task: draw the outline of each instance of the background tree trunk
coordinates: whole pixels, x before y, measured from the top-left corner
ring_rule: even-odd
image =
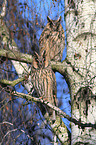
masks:
[[[65,15],[67,35],[67,58],[71,64],[70,66],[70,63],[68,68],[67,66],[68,77],[70,81],[70,86],[72,109],[72,117],[74,117],[82,122],[95,124],[96,120],[96,1],[90,0],[86,0],[82,1],[78,0],[70,1],[72,0],[65,0]],[[84,144],[85,143],[92,144],[96,145],[96,128],[87,127],[85,128],[80,128],[72,123],[71,126],[72,132],[72,136],[71,141],[72,139],[72,144],[80,143]]]

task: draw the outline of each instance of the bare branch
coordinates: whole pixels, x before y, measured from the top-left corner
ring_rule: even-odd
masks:
[[[9,130],[4,136],[1,143],[2,145],[4,138],[5,140],[6,136],[12,132],[14,132],[18,130],[16,129],[12,129],[14,130]]]
[[[11,50],[0,49],[0,56],[5,57],[11,60],[20,61],[18,62],[23,62],[31,64],[33,59],[32,55],[21,53],[19,51],[15,51],[11,52],[13,51]],[[65,70],[68,66],[69,65],[72,69],[74,71],[80,76],[83,77],[78,71],[79,70],[75,70],[77,69],[70,63],[72,62],[69,62],[67,58],[62,62],[59,62],[51,61],[51,66],[53,70],[58,72],[62,74],[63,76],[65,74]]]
[[[0,80],[1,85],[2,84],[7,85],[13,86],[12,87],[21,82],[25,80],[25,76],[23,77],[21,77],[13,81],[5,80],[6,79]]]
[[[14,51],[10,50],[0,49],[0,56],[6,57],[11,60],[14,60],[22,62],[31,63],[32,63],[32,56],[28,54],[21,53],[18,51]]]
[[[1,122],[0,125],[4,124],[8,124],[13,126],[14,125],[10,122],[4,121],[5,122]]]
[[[4,138],[5,140],[6,136],[13,132],[17,131],[18,130],[25,134],[27,137],[33,140],[33,137],[32,137],[27,134],[26,133],[24,130],[16,128],[16,129],[9,130],[4,136],[1,143],[2,145]],[[5,122],[7,121],[0,123],[1,124],[9,124],[13,126],[13,124],[9,122]]]
[[[56,111],[60,117],[62,117],[66,118],[70,121],[74,123],[76,125],[77,125],[82,128],[89,127],[91,127],[96,128],[96,124],[88,123],[82,123],[81,121],[77,120],[76,119],[71,117],[64,112],[60,109],[58,107],[54,106],[48,102],[43,100],[43,99],[38,98],[34,97],[33,97],[30,95],[22,93],[17,92],[13,91],[15,92],[12,92],[12,95],[27,99],[28,100],[30,100],[34,102],[39,102],[44,104]]]
[[[48,123],[51,127],[53,132],[58,138],[61,143],[67,143],[70,141],[68,139],[67,128],[62,120],[57,114],[55,123],[52,122],[52,118],[50,121],[50,117],[47,115],[46,115],[44,116]],[[12,92],[12,95],[27,99],[28,100],[35,102],[39,102],[45,104],[57,112],[58,112],[59,108],[52,105],[48,102],[43,100],[43,99],[33,97],[30,95],[22,93],[17,92],[13,91],[15,92]],[[60,117],[62,115],[61,113]],[[65,115],[66,117],[66,114]]]

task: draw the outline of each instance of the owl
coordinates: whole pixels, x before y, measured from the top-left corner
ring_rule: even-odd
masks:
[[[40,50],[40,54],[42,54],[43,50],[46,50],[46,55],[48,56],[49,60],[60,61],[61,61],[63,52],[65,45],[65,37],[63,28],[61,24],[60,25],[61,17],[57,20],[51,20],[48,16],[47,18],[48,22],[43,31],[40,37],[39,42]]]
[[[38,55],[35,51],[34,56],[32,63],[31,79],[31,80],[35,90],[37,94],[37,97],[42,97],[43,99],[43,100],[47,101],[53,105],[57,106],[56,105],[56,92],[57,94],[56,87],[56,80],[55,75],[51,68],[50,62],[48,61],[48,57],[46,57],[46,52],[45,50],[40,54],[42,55]],[[43,104],[39,105],[42,113],[44,116],[46,112],[51,116],[52,116],[52,120],[55,120],[55,112],[51,109],[50,109],[45,105],[41,105]]]

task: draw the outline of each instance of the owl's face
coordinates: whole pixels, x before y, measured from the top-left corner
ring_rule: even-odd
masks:
[[[43,51],[42,55],[37,55],[39,54],[35,52],[34,54],[35,60],[37,64],[38,68],[44,68],[45,66],[45,51]]]
[[[58,31],[60,26],[61,16],[60,16],[58,20],[52,20],[47,16],[48,23],[50,27],[53,31]]]
[[[32,64],[35,69],[41,69],[42,67],[42,69],[48,66],[48,62],[47,64],[48,61],[46,59],[46,51],[44,50],[41,55],[37,55],[39,54],[36,52],[34,52],[34,55],[33,64]]]

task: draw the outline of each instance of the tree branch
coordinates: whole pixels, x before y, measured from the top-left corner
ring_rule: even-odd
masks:
[[[49,125],[51,126],[52,130],[57,137],[58,137],[59,141],[65,145],[67,145],[69,141],[68,138],[67,128],[61,118],[57,115],[56,116],[56,120],[54,124],[52,121],[53,120],[49,118],[51,117],[44,115],[46,116],[44,116],[46,120],[47,120]],[[39,98],[33,97],[31,95],[27,94],[21,93],[15,91],[11,93],[12,95],[20,97],[24,99],[25,98],[27,100],[32,101],[37,103],[37,102],[45,104],[57,112],[59,111],[57,110],[61,111],[58,107],[51,105],[49,102],[45,101],[44,100]],[[62,112],[64,115],[65,116],[67,115],[62,111]],[[60,117],[62,115],[61,113]]]
[[[31,63],[32,63],[32,56],[28,54],[21,53],[18,51],[14,51],[10,50],[0,49],[0,56],[3,57],[8,58],[10,60],[15,60],[20,62]]]
[[[10,50],[0,49],[0,57],[3,57],[8,58],[8,59],[17,61],[31,64],[33,59],[32,55],[21,53],[18,51],[14,51]],[[65,62],[66,64],[65,60],[62,64],[62,62],[57,62],[51,61],[51,65],[53,70],[60,72],[62,74],[64,74],[66,67]]]
[[[21,53],[18,51],[14,51],[10,50],[0,49],[0,57],[3,57],[8,58],[8,59],[17,61],[31,64],[33,59],[32,55]],[[76,68],[70,63],[72,62],[69,62],[67,58],[62,62],[59,62],[51,61],[51,66],[53,70],[58,72],[63,75],[65,74],[65,70],[68,66],[69,65],[73,70],[74,71],[80,76],[83,77],[78,71],[79,70],[74,69]]]
[[[80,127],[84,129],[86,127],[92,127],[96,129],[96,124],[88,123],[82,123],[81,121],[77,120],[76,119],[71,117],[64,112],[60,109],[58,107],[54,106],[48,102],[43,100],[43,99],[38,98],[34,97],[30,96],[32,95],[21,93],[14,91],[13,93],[12,91],[12,95],[27,99],[28,100],[35,102],[38,102],[46,105],[57,112],[60,117],[63,117],[74,123],[74,124],[79,126]]]
[[[6,80],[4,79],[0,80],[0,83],[5,85],[9,85],[13,87],[17,84],[25,80],[26,79],[25,76],[24,77],[20,77],[17,79],[13,81]]]

